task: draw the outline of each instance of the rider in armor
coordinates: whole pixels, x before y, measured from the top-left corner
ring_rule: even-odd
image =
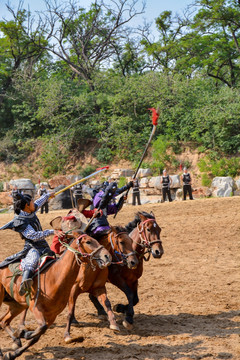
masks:
[[[47,237],[54,234],[54,230],[42,230],[42,228],[38,218],[36,212],[48,199],[52,195],[48,193],[41,196],[34,203],[31,196],[27,194],[18,194],[16,203],[15,212],[17,215],[14,219],[0,228],[0,230],[9,229],[13,230],[19,233],[21,237],[25,242],[23,250],[18,253],[11,256],[4,260],[0,265],[1,268],[22,258],[21,265],[23,271],[22,280],[19,292],[21,296],[25,294],[26,291],[30,289],[33,281],[32,276],[38,265],[39,259],[43,254],[50,255],[54,255],[45,239]]]
[[[99,213],[97,217],[95,217],[88,229],[88,232],[97,239],[99,235],[101,235],[109,232],[110,228],[107,218],[108,215],[117,213],[119,209],[119,201],[117,204],[115,201],[115,197],[120,194],[129,189],[133,186],[133,182],[131,181],[126,185],[120,188],[117,187],[117,182],[113,181],[106,187],[105,191],[101,190],[97,193],[93,199],[93,204],[94,210],[83,210],[82,213],[87,217],[91,217],[95,212]]]

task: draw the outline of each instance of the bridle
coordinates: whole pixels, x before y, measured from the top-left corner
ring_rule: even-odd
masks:
[[[74,253],[76,260],[79,266],[84,262],[80,260],[81,257],[89,259],[90,264],[94,272],[96,270],[96,266],[93,264],[93,260],[99,261],[102,262],[101,258],[100,257],[96,257],[96,255],[99,251],[105,247],[102,245],[99,246],[94,250],[90,253],[84,253],[81,248],[81,239],[88,235],[86,234],[82,234],[76,239],[76,243],[78,247],[78,249],[77,250],[73,248],[69,245],[67,243],[63,242],[59,239],[58,239],[61,244],[66,247],[66,249]],[[80,254],[80,258],[79,259],[79,256]]]
[[[162,241],[159,239],[151,241],[149,240],[147,236],[145,227],[144,226],[145,224],[150,222],[154,222],[155,227],[156,225],[156,220],[154,219],[148,219],[138,224],[140,225],[140,229],[137,225],[138,232],[141,242],[137,244],[139,245],[144,249],[146,249],[146,251],[140,256],[143,257],[145,261],[149,261],[151,253],[152,248],[152,244],[153,245],[157,243],[162,244]],[[145,257],[145,254],[148,254],[148,258]]]
[[[110,241],[112,249],[117,260],[117,262],[112,262],[112,264],[115,264],[126,265],[126,261],[129,256],[134,255],[135,255],[135,251],[133,251],[129,253],[124,253],[120,250],[119,245],[120,244],[116,243],[118,250],[115,250],[113,240],[113,233],[114,233],[116,238],[120,235],[125,234],[129,235],[128,234],[127,231],[123,231],[116,234],[112,231],[110,234]],[[120,255],[120,259],[119,257]]]

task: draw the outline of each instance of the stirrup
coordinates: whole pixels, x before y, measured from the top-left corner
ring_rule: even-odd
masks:
[[[29,279],[27,279],[22,283],[21,283],[19,291],[19,295],[23,296],[26,292],[26,291],[30,291],[31,287],[33,283],[33,281],[30,277]]]

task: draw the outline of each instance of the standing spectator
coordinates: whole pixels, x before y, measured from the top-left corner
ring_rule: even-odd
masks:
[[[38,192],[39,197],[43,196],[43,195],[48,193],[46,189],[43,184],[41,184],[39,189]],[[48,199],[41,207],[41,213],[42,215],[45,210],[45,213],[48,213],[49,209],[48,203]]]
[[[190,200],[193,200],[191,184],[192,184],[192,180],[191,176],[186,167],[184,167],[184,172],[181,177],[183,182],[183,200],[186,200],[187,192],[189,195]]]
[[[161,179],[162,187],[162,201],[165,202],[166,200],[166,194],[168,197],[169,202],[173,201],[172,200],[170,190],[170,185],[172,184],[172,180],[170,176],[167,173],[166,169],[163,170],[163,175]]]
[[[133,186],[132,201],[132,205],[135,206],[136,204],[136,198],[139,206],[140,204],[141,206],[140,196],[139,183],[138,178],[136,178],[132,180],[133,182]]]
[[[70,189],[73,191],[74,202],[75,208],[78,208],[78,200],[83,198],[82,189],[82,184],[80,183],[78,184],[77,184]]]

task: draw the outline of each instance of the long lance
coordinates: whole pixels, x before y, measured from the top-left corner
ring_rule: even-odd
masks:
[[[146,145],[143,153],[140,160],[137,168],[132,178],[135,179],[139,170],[143,160],[145,156],[153,137],[156,130],[157,122],[160,113],[159,108],[155,109],[156,108],[149,108],[148,110],[152,111],[152,121],[153,127],[148,141]],[[114,217],[115,218],[118,212],[122,207],[125,199],[128,195],[130,189],[129,188],[124,196],[123,194],[119,201],[119,209],[115,214]]]
[[[59,194],[76,185],[83,182],[96,175],[103,171],[108,170],[109,168],[109,166],[104,166],[106,167],[99,168],[93,173],[75,182],[60,190],[53,194],[55,196]]]

